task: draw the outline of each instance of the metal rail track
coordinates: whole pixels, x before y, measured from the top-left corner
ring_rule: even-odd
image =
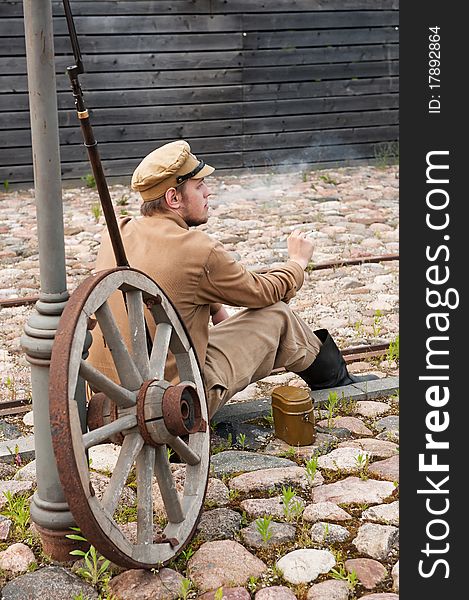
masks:
[[[341,351],[347,364],[348,363],[368,360],[374,358],[381,357],[387,354],[389,347],[389,343],[383,343],[379,344],[372,344],[346,348]],[[13,416],[28,412],[32,409],[32,404],[30,400],[23,399],[10,401],[0,402],[0,417],[5,416]],[[271,376],[286,372],[284,368],[272,370]]]

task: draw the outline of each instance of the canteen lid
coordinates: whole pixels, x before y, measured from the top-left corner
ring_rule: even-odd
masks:
[[[272,390],[272,406],[288,412],[292,411],[295,412],[304,412],[312,409],[312,400],[309,391],[304,388],[300,388],[293,386],[286,386],[280,386]]]

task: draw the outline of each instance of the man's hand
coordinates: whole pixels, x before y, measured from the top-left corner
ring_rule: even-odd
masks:
[[[290,259],[296,262],[304,269],[306,268],[312,256],[314,248],[314,245],[312,241],[308,236],[309,232],[304,232],[300,230],[294,230],[290,235],[287,240],[288,254]]]
[[[229,317],[229,315],[225,307],[223,305],[216,313],[211,316],[213,325],[216,325]]]

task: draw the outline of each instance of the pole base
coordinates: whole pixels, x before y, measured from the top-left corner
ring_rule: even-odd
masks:
[[[35,522],[35,527],[40,537],[43,551],[46,555],[56,562],[69,563],[77,559],[69,553],[73,550],[78,549],[86,551],[89,547],[88,543],[70,539],[65,536],[74,532],[69,529],[67,530],[53,530],[42,527]]]

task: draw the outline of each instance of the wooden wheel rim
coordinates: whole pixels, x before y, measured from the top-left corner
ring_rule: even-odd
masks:
[[[86,279],[70,297],[59,323],[51,355],[49,396],[52,443],[63,490],[71,511],[83,535],[102,554],[118,565],[128,568],[154,568],[165,564],[179,553],[189,543],[201,515],[209,474],[209,428],[190,435],[187,444],[176,438],[168,438],[168,445],[175,446],[186,458],[186,476],[183,495],[180,502],[171,473],[165,445],[153,446],[146,443],[139,431],[135,414],[138,389],[148,378],[162,379],[168,348],[175,355],[180,378],[195,385],[201,404],[202,419],[208,424],[208,414],[204,386],[196,356],[188,335],[174,307],[156,283],[140,271],[119,268],[100,272]],[[128,365],[119,365],[125,372],[114,398],[124,413],[112,426],[126,436],[109,485],[110,493],[99,501],[95,494],[90,479],[87,450],[108,431],[103,428],[83,434],[75,398],[78,383],[82,378],[96,386],[96,375],[81,358],[88,330],[89,317],[98,313],[106,314],[107,300],[117,289],[125,292],[129,309],[128,318],[135,334],[127,357],[116,360],[113,350],[114,363],[127,360]],[[113,517],[123,487],[133,465],[137,471],[137,543],[132,543],[121,530]],[[151,489],[154,475],[157,479],[168,520],[162,536],[172,543],[153,540],[153,507]],[[157,327],[152,354],[147,355],[142,301],[149,297],[157,300],[148,304]],[[98,322],[106,323],[109,318],[100,316]]]

